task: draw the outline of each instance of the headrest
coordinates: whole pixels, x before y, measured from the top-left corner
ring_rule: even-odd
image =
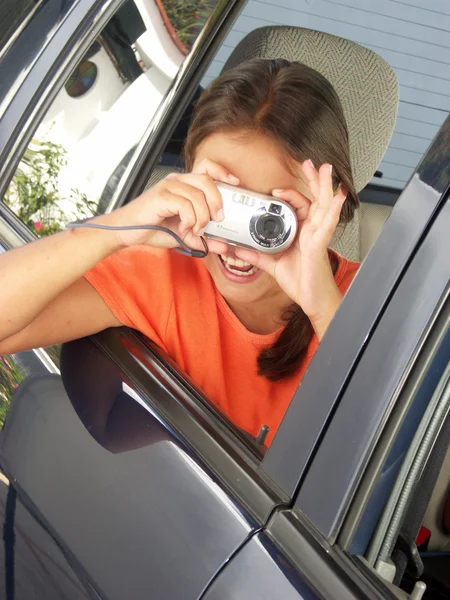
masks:
[[[270,26],[257,29],[248,34],[236,47],[222,70],[227,70],[247,60],[254,58],[264,58],[268,59],[283,58],[290,61],[303,63],[319,72],[332,84],[340,99],[348,126],[351,163],[355,187],[358,192],[372,179],[388,146],[394,127],[398,108],[399,94],[397,77],[391,67],[376,53],[351,41],[322,32],[292,26]]]

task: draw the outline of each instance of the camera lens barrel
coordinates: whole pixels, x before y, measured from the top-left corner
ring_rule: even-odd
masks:
[[[274,240],[283,233],[284,229],[284,224],[283,219],[279,216],[268,213],[263,215],[256,221],[255,226],[255,231],[258,237],[262,239],[269,240]]]
[[[289,236],[291,229],[291,225],[286,223],[281,206],[276,204],[271,204],[268,208],[264,207],[259,208],[253,215],[249,224],[250,234],[254,241],[260,246],[264,248],[276,248],[284,243]]]

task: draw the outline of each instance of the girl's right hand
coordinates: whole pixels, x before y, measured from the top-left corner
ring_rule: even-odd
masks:
[[[192,173],[182,174],[175,173],[171,174],[133,201],[111,213],[97,218],[97,222],[107,225],[155,225],[165,227],[176,233],[191,249],[204,250],[201,238],[205,227],[211,220],[220,221],[224,219],[222,197],[213,180],[237,185],[240,181],[220,165],[206,159],[197,165]],[[144,244],[159,248],[172,248],[178,246],[176,239],[166,232],[144,230],[116,231],[120,247]],[[208,248],[215,253],[226,252],[226,244],[208,239]]]

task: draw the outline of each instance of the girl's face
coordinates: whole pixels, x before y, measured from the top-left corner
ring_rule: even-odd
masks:
[[[194,166],[203,160],[208,159],[222,165],[232,174],[239,178],[241,186],[254,191],[271,195],[273,189],[296,189],[310,198],[310,190],[299,175],[295,176],[285,167],[279,150],[269,138],[257,135],[241,136],[229,133],[217,133],[208,137],[197,147]],[[273,278],[266,273],[242,261],[235,262],[236,258],[233,247],[229,245],[226,255],[209,254],[204,260],[206,266],[211,275],[218,290],[228,303],[248,304],[263,299],[274,299],[278,296],[286,301],[284,294]],[[300,164],[294,164],[293,171],[301,172]]]

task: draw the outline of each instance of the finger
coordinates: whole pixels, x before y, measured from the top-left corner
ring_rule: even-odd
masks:
[[[330,207],[334,197],[334,193],[332,185],[332,166],[328,164],[323,164],[319,170],[319,194],[315,208],[315,209],[311,216],[311,221],[315,226],[320,227],[321,224]]]
[[[206,174],[210,176],[214,180],[220,181],[234,185],[239,185],[239,179],[233,174],[229,172],[226,168],[219,164],[208,159],[205,159],[196,165],[195,165],[192,171],[193,173]]]
[[[302,193],[294,189],[275,189],[271,191],[273,196],[289,203],[296,212],[299,221],[303,221],[307,218],[311,205],[311,201],[305,197]]]
[[[166,219],[177,215],[180,220],[180,224],[179,229],[180,233],[184,233],[192,228],[196,225],[197,219],[193,204],[190,200],[183,196],[175,194],[167,189],[163,189],[158,195],[158,202],[155,202],[154,206],[157,218],[161,222]]]
[[[278,259],[272,255],[256,252],[245,248],[235,247],[235,254],[238,258],[247,262],[253,265],[253,266],[266,272],[273,277],[274,276],[275,268]]]
[[[303,162],[301,166],[304,177],[308,186],[311,191],[314,200],[317,200],[319,196],[319,174],[311,160],[308,160]]]
[[[339,223],[341,211],[346,198],[346,195],[342,193],[338,193],[332,200],[331,204],[328,211],[323,220],[321,227],[323,234],[325,240],[327,245],[329,244]]]
[[[214,254],[227,254],[228,250],[228,244],[225,242],[220,241],[209,238],[207,238],[206,241],[208,248],[209,253]]]
[[[223,199],[216,185],[211,177],[207,174],[198,174],[190,173],[188,174],[178,175],[177,179],[194,187],[201,191],[209,209],[210,219],[220,221],[224,219],[223,206]]]
[[[197,186],[189,185],[184,178],[183,180],[171,180],[166,184],[168,190],[172,193],[185,198],[190,201],[194,209],[196,221],[194,225],[194,231],[198,236],[211,220],[211,215],[207,200],[204,191],[200,189]]]

